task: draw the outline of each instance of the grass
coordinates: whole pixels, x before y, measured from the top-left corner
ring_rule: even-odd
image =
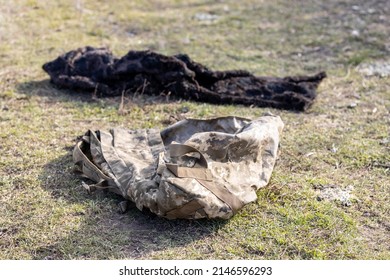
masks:
[[[356,65],[389,58],[389,4],[385,1],[293,1],[207,1],[117,1],[109,4],[104,1],[76,1],[18,0],[6,3],[1,0],[0,15],[0,204],[0,259],[323,259],[390,259],[390,78],[365,77],[356,70]],[[168,221],[134,208],[124,215],[118,212],[119,196],[101,192],[88,195],[81,186],[81,181],[72,171],[71,151],[78,137],[89,129],[105,129],[115,126],[134,128],[164,127],[172,118],[232,115],[254,118],[268,111],[280,115],[286,124],[282,137],[279,158],[269,185],[259,191],[257,202],[246,206],[230,220]],[[91,95],[53,88],[41,68],[42,64],[65,52],[85,45],[108,46],[118,57],[131,49],[150,49],[166,54],[184,53],[215,70],[246,69],[260,75],[310,74],[322,70],[327,70],[328,78],[321,84],[316,102],[305,114],[265,108],[251,108],[240,106],[220,106],[176,100],[157,102],[146,97],[129,98],[119,112],[120,98],[92,99]],[[353,186],[352,205],[347,207],[336,201],[317,200],[319,185]],[[200,20],[196,14],[215,14],[215,20]]]

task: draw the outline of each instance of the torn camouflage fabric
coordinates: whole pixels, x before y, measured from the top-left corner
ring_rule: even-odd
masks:
[[[74,149],[73,158],[78,171],[96,183],[91,187],[108,189],[135,203],[138,209],[148,208],[151,212],[169,219],[230,218],[245,205],[257,199],[256,191],[268,184],[276,161],[280,135],[284,125],[280,117],[269,115],[252,120],[236,117],[224,117],[206,120],[188,119],[180,121],[161,131],[154,129],[129,130],[116,128],[106,131],[88,131]]]

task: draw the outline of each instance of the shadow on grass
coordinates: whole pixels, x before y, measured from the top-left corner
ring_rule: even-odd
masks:
[[[61,88],[51,83],[49,79],[43,79],[45,80],[21,82],[17,86],[17,90],[18,92],[27,96],[38,96],[46,98],[48,101],[59,102],[79,102],[95,104],[102,104],[115,105],[119,107],[121,102],[131,103],[141,107],[145,105],[158,103],[165,104],[176,100],[174,96],[168,95],[143,95],[127,92],[122,101],[122,96],[102,96],[93,92],[89,91],[74,89],[69,89]]]
[[[100,191],[90,194],[82,187],[81,180],[73,171],[72,152],[72,147],[68,147],[65,155],[45,165],[40,178],[42,187],[49,192],[54,201],[65,201],[66,215],[79,218],[80,222],[76,230],[72,230],[66,237],[51,245],[41,247],[36,251],[35,258],[40,259],[132,259],[148,258],[154,252],[187,245],[194,241],[203,239],[212,234],[227,222],[220,220],[167,220],[159,217],[146,210],[141,211],[134,207],[125,213],[120,213],[119,202],[123,201],[122,197],[108,192]],[[66,220],[67,216],[60,218]],[[175,260],[179,257],[176,253]],[[198,254],[193,258],[199,258]]]
[[[19,93],[24,94],[28,96],[32,96],[34,95],[42,97],[51,98],[55,99],[59,101],[68,101],[72,100],[79,101],[86,101],[84,102],[92,101],[92,93],[88,92],[79,92],[69,89],[65,89],[59,88],[52,84],[48,78],[43,80],[33,81],[28,81],[17,84],[17,89]]]

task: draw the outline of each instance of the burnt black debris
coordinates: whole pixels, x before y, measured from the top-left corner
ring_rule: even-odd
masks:
[[[243,70],[227,71],[213,71],[202,65],[191,60],[187,54],[180,54],[173,56],[167,56],[150,51],[130,51],[121,58],[116,58],[108,48],[96,48],[88,46],[70,51],[43,65],[43,69],[49,74],[52,83],[60,87],[98,92],[102,96],[112,96],[135,93],[136,92],[151,95],[158,95],[162,93],[170,93],[175,96],[186,99],[217,104],[239,104],[295,110],[306,110],[313,102],[316,96],[316,90],[319,84],[326,76],[324,71],[313,76],[271,77],[260,77]]]

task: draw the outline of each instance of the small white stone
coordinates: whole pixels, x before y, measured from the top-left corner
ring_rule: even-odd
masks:
[[[355,37],[356,37],[360,36],[360,32],[357,30],[352,30],[351,35]]]

